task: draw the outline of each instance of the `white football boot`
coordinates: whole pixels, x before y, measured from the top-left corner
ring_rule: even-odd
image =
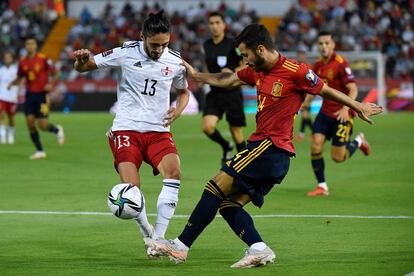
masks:
[[[29,157],[30,160],[34,160],[43,159],[47,157],[46,152],[42,151],[36,151],[35,153],[30,156]]]
[[[240,260],[232,265],[231,268],[249,268],[256,267],[268,264],[269,263],[274,263],[275,258],[276,256],[274,252],[268,247],[267,247],[262,251],[250,248],[246,250],[245,256]]]
[[[147,246],[150,248],[160,256],[167,256],[171,258],[169,259],[173,261],[177,264],[185,262],[188,254],[188,249],[183,247],[179,245],[173,240],[156,239],[156,240],[152,239],[148,239],[146,242]]]

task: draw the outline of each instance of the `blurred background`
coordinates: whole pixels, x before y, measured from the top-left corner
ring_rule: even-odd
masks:
[[[413,112],[414,46],[414,0],[373,1],[343,0],[257,0],[253,1],[233,0],[229,1],[209,0],[194,1],[190,0],[162,0],[158,1],[130,0],[8,0],[1,0],[0,5],[0,52],[11,50],[17,57],[25,56],[24,39],[27,35],[35,35],[39,43],[39,50],[52,59],[61,72],[60,81],[51,94],[53,110],[68,112],[75,110],[109,110],[116,99],[116,87],[117,71],[101,70],[86,74],[80,74],[73,69],[72,52],[77,49],[88,48],[95,54],[119,46],[125,41],[138,39],[143,21],[149,13],[163,9],[167,11],[173,27],[170,48],[181,52],[182,57],[199,69],[203,69],[202,43],[209,35],[207,23],[208,13],[217,10],[224,14],[228,32],[236,36],[246,25],[256,22],[264,24],[274,36],[276,48],[289,57],[296,58],[299,51],[304,53],[308,63],[312,63],[318,56],[316,41],[318,30],[322,28],[334,32],[337,50],[348,59],[356,77],[360,93],[358,99],[378,103],[386,107],[388,111],[408,110]],[[197,101],[191,109],[196,112],[203,107],[206,88],[190,82],[190,88]],[[256,112],[255,90],[246,86],[243,90],[246,112]],[[320,101],[313,101],[313,111],[317,111]],[[20,102],[25,97],[22,90]]]

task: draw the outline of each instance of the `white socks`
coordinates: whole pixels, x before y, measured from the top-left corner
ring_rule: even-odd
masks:
[[[14,127],[11,127],[9,126],[7,131],[6,125],[0,125],[0,142],[1,144],[5,144],[7,141],[9,144],[13,144],[14,142]],[[6,136],[8,137],[6,141]],[[7,134],[9,135],[6,135]]]
[[[144,195],[142,194],[144,202],[144,205],[142,210],[139,216],[135,219],[137,223],[139,226],[140,231],[144,238],[151,238],[153,234],[154,230],[151,224],[149,223],[146,212],[146,206],[145,202]]]
[[[362,143],[362,139],[361,139],[360,135],[357,135],[355,139],[353,140],[357,141],[358,145],[358,147],[360,147]]]
[[[258,242],[253,244],[249,247],[252,249],[260,251],[262,251],[268,246],[263,242]]]
[[[174,243],[178,245],[179,247],[180,248],[187,251],[189,250],[189,247],[187,246],[177,238],[175,238],[174,241]]]
[[[157,217],[155,227],[155,232],[153,238],[155,239],[160,238],[164,238],[165,233],[167,229],[170,220],[173,216],[178,202],[178,196],[180,184],[180,180],[174,179],[163,179],[163,187],[159,195],[157,203]]]
[[[326,191],[328,191],[328,187],[326,182],[321,182],[323,183],[319,183],[318,186],[322,188]]]

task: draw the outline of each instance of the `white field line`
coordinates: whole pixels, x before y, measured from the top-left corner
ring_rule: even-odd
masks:
[[[360,219],[414,219],[414,216],[380,216],[358,215],[338,215],[306,214],[268,214],[266,215],[253,215],[252,218],[337,218]],[[108,216],[113,214],[109,212],[98,212],[64,211],[29,211],[7,210],[0,210],[0,215],[11,214],[48,215],[73,215],[96,216]],[[173,216],[176,218],[188,218],[190,215],[183,215],[177,214]],[[148,216],[150,217],[154,217],[158,214],[153,213],[149,213]]]

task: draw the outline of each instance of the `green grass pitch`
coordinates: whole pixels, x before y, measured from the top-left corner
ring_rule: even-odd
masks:
[[[414,115],[410,113],[377,116],[372,127],[358,119],[353,132],[364,131],[373,148],[372,156],[364,157],[359,151],[347,163],[335,164],[329,158],[329,147],[325,146],[326,173],[331,193],[330,197],[308,198],[305,193],[316,185],[309,161],[309,140],[297,144],[297,158],[292,159],[289,173],[284,182],[268,195],[262,208],[246,207],[252,215],[338,215],[371,216],[411,216],[411,218],[396,218],[286,217],[256,217],[255,223],[265,241],[277,252],[276,264],[241,272],[232,270],[229,266],[243,256],[245,246],[232,232],[221,218],[216,218],[195,243],[185,264],[175,265],[167,260],[151,261],[146,258],[141,237],[134,222],[120,220],[111,215],[39,214],[0,214],[0,275],[196,275],[300,275],[404,275],[414,270]],[[112,166],[112,157],[104,134],[111,124],[112,116],[104,113],[72,113],[67,115],[56,113],[51,115],[51,121],[61,123],[65,128],[67,143],[60,147],[52,134],[40,133],[48,156],[46,160],[30,161],[27,157],[33,152],[22,114],[17,114],[16,145],[0,145],[0,210],[43,211],[84,211],[107,212],[106,197],[111,187],[120,181]],[[188,215],[198,200],[205,184],[219,169],[220,152],[217,146],[204,137],[200,129],[200,116],[183,116],[176,121],[172,129],[182,160],[182,186],[176,214]],[[148,213],[156,213],[156,199],[161,188],[161,178],[152,176],[149,166],[143,165],[141,172],[143,190],[147,200]],[[187,219],[179,217],[172,220],[167,235],[170,239],[180,233]],[[244,133],[251,133],[255,125],[253,116],[249,116],[249,124]],[[230,136],[223,121],[219,127],[227,137]]]

